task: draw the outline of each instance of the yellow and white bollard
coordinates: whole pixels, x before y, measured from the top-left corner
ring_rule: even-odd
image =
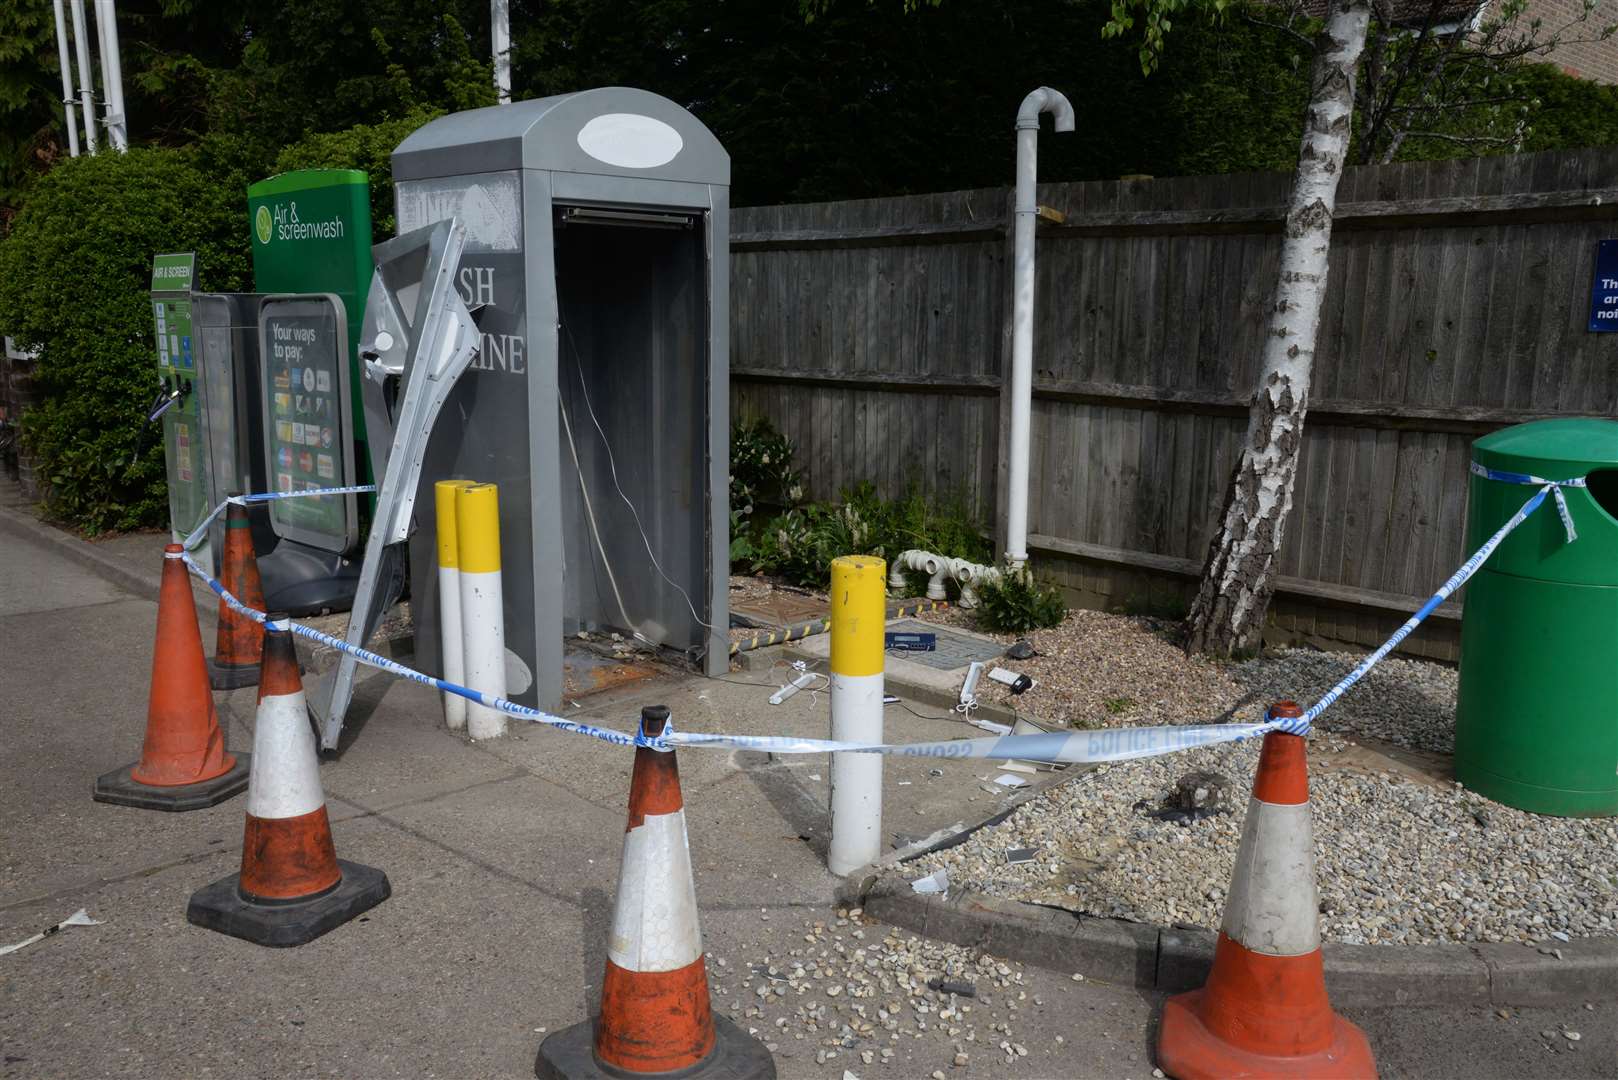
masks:
[[[506,677],[497,486],[490,484],[470,484],[456,490],[456,536],[459,571],[465,686],[503,699],[506,695]],[[469,735],[475,740],[497,737],[506,733],[506,714],[478,703],[467,702],[467,723]]]
[[[458,490],[473,484],[471,480],[454,479],[436,482],[435,486],[438,568],[438,598],[442,679],[465,686],[465,675],[460,577],[456,522],[456,499]],[[445,719],[449,730],[463,730],[467,722],[467,699],[447,691],[443,694]]]
[[[880,743],[883,738],[885,595],[885,562],[873,556],[842,556],[832,561],[831,606],[831,739],[841,741]],[[831,769],[831,837],[827,864],[832,873],[843,876],[874,860],[881,854],[882,757],[874,753],[843,752],[833,754]]]

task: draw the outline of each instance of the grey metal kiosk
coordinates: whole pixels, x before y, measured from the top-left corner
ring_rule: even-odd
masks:
[[[455,282],[480,327],[480,352],[448,398],[428,443],[409,548],[418,659],[429,672],[439,667],[432,483],[456,476],[499,484],[509,696],[525,704],[554,709],[563,700],[563,636],[603,627],[686,652],[711,676],[728,670],[728,155],[710,132],[681,106],[646,91],[610,87],[466,112],[435,119],[405,139],[392,156],[400,234],[455,216],[466,225],[466,246]]]

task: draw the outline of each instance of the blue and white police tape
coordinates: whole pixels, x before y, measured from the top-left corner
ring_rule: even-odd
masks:
[[[1561,489],[1565,487],[1583,488],[1587,486],[1587,477],[1579,477],[1562,480],[1551,480],[1528,474],[1492,469],[1472,460],[1469,465],[1472,474],[1495,481],[1528,486],[1549,487],[1553,492],[1558,512],[1565,529],[1567,541],[1572,542],[1578,538],[1565,497]]]
[[[722,735],[675,732],[664,738],[675,747],[708,747],[755,750],[783,754],[813,754],[833,752],[873,753],[892,756],[963,759],[1022,760],[1069,763],[1118,762],[1164,755],[1205,746],[1245,740],[1278,729],[1279,722],[1269,721],[1262,723],[1170,726],[1104,729],[897,744],[847,742],[779,736]]]
[[[619,745],[632,746],[638,743],[636,736],[567,720],[416,671],[404,665],[292,620],[272,620],[263,612],[244,604],[199,566],[190,555],[183,555],[186,566],[232,609],[273,629],[288,629],[295,634],[350,654],[364,664],[437,689],[453,693],[487,706],[537,722]]]
[[[230,497],[218,504],[196,528],[181,542],[187,551],[194,550],[201,542],[210,526],[227,507],[233,503],[240,505],[291,498],[375,492],[375,485],[355,485],[349,486],[302,490],[293,492],[261,493]]]
[[[1548,493],[1559,492],[1555,482],[1546,481],[1540,491],[1536,493],[1451,576],[1387,641],[1366,657],[1349,673],[1298,718],[1278,718],[1275,722],[1279,730],[1294,734],[1307,734],[1314,720],[1399,644],[1424,620],[1478,571],[1505,538],[1542,505]]]
[[[533,722],[622,746],[643,746],[667,752],[681,746],[755,750],[783,754],[815,754],[831,752],[858,752],[910,757],[1046,761],[1068,763],[1116,762],[1155,756],[1258,736],[1277,728],[1279,723],[1196,725],[1129,728],[899,744],[846,742],[778,736],[753,736],[679,732],[669,723],[660,737],[650,737],[639,731],[630,734],[565,719],[423,673],[292,620],[277,621],[241,602],[186,554],[185,565],[231,608],[271,628],[286,628],[297,635],[353,655],[361,663]]]

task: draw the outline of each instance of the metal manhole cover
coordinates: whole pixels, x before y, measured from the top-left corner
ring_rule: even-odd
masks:
[[[826,599],[783,592],[776,592],[767,597],[742,601],[733,600],[729,608],[733,614],[742,615],[756,623],[769,627],[784,627],[798,623],[825,617],[828,612],[828,603]]]
[[[996,642],[982,639],[947,627],[912,619],[904,619],[890,623],[887,627],[888,632],[929,632],[937,635],[937,649],[931,652],[893,651],[890,656],[945,671],[965,668],[975,661],[990,661],[1002,656],[1003,648]]]

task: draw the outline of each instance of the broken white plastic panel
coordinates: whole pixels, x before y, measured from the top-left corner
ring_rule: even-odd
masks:
[[[453,284],[467,236],[464,225],[454,217],[375,246],[372,251],[377,267],[367,299],[360,344],[366,378],[363,388],[370,442],[383,456],[378,462],[373,453],[373,472],[385,480],[379,491],[373,536],[380,526],[385,544],[401,543],[407,539],[428,438],[443,403],[479,348],[479,332],[470,312]]]
[[[467,238],[464,223],[453,217],[374,246],[375,270],[367,299],[360,341],[363,370],[362,391],[374,477],[379,478],[376,505],[345,641],[362,648],[404,587],[407,547],[425,453],[439,410],[479,349],[480,339],[476,323],[453,283]],[[345,651],[327,684],[324,679],[308,699],[320,725],[322,747],[336,748],[351,697],[357,660]]]
[[[947,871],[942,868],[910,883],[914,892],[922,894],[929,894],[942,895],[947,894],[949,883],[949,877]]]

